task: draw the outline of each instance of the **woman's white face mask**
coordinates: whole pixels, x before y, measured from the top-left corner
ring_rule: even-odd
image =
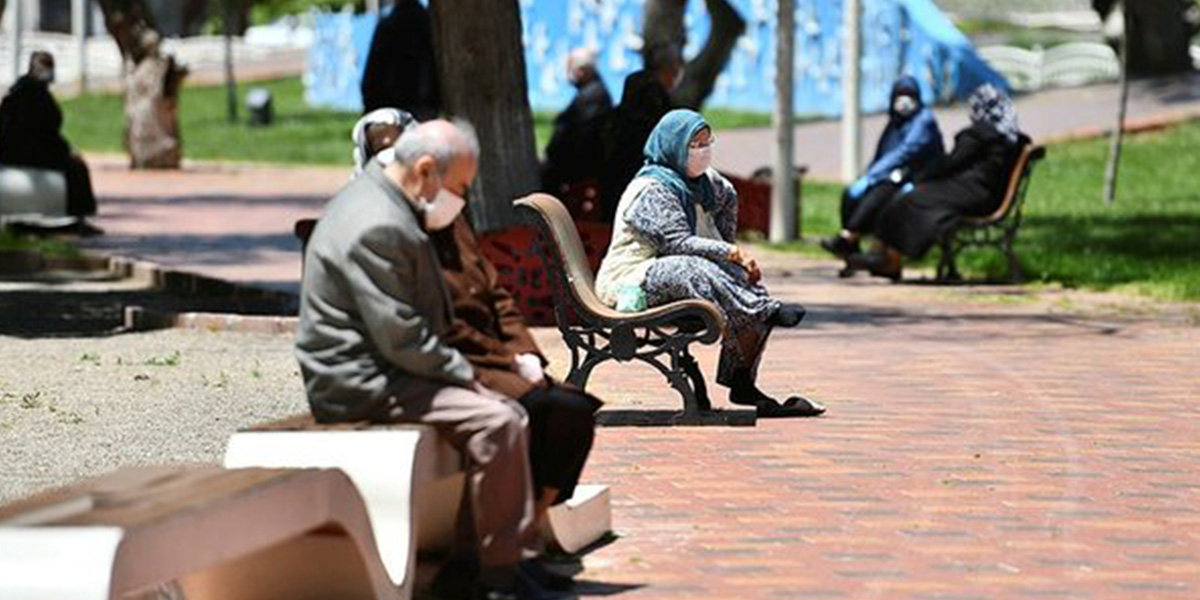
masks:
[[[688,152],[687,169],[687,177],[692,178],[697,177],[705,172],[711,164],[712,160],[712,146],[710,145],[697,148],[689,148]]]
[[[899,116],[907,118],[916,112],[919,107],[917,100],[910,96],[902,95],[896,98],[893,105],[893,109]]]

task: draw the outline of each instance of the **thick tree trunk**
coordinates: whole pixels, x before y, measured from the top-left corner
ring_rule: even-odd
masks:
[[[684,24],[684,14],[689,0],[647,0],[644,5],[642,34],[643,40],[642,54],[644,64],[652,67],[653,54],[656,48],[671,46],[682,49],[686,44],[687,39]]]
[[[727,0],[704,0],[711,19],[710,33],[703,48],[695,58],[687,63],[682,81],[672,95],[674,102],[678,105],[698,110],[714,89],[715,81],[729,60],[739,38],[745,31],[745,21]],[[672,44],[681,49],[686,43],[686,33],[684,29],[684,14],[688,0],[647,0],[644,10],[643,41],[644,61],[650,58],[648,53],[659,47]]]
[[[182,158],[182,145],[178,121],[179,91],[187,70],[175,62],[173,57],[162,53],[160,47],[161,37],[155,27],[152,15],[142,0],[97,0],[104,14],[106,27],[117,43],[125,62],[125,88],[124,92],[126,124],[124,142],[130,157],[131,169],[156,169],[179,168]]]
[[[715,81],[727,64],[740,37],[744,33],[746,25],[744,20],[734,8],[725,0],[705,0],[712,21],[710,32],[703,48],[695,58],[687,63],[683,79],[673,94],[673,98],[677,104],[698,110],[714,89]]]
[[[1128,0],[1128,7],[1125,13],[1125,28],[1128,38],[1128,68],[1130,76],[1151,76],[1186,72],[1192,70],[1193,66],[1189,51],[1190,41],[1194,27],[1185,16],[1189,3],[1181,0]],[[1119,4],[1113,0],[1093,0],[1093,6],[1104,19]]]
[[[476,128],[481,148],[478,180],[472,188],[471,207],[476,226],[481,232],[500,229],[516,223],[512,200],[537,190],[539,183],[532,113],[528,99],[518,0],[433,0],[430,4],[433,33],[443,104],[449,116],[467,119]]]

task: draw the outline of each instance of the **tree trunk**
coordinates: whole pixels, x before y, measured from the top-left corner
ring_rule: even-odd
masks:
[[[705,0],[712,21],[709,35],[700,53],[692,60],[688,62],[680,86],[673,92],[673,99],[679,105],[699,110],[715,87],[715,81],[727,64],[740,37],[744,33],[746,25],[744,20],[726,0]]]
[[[0,0],[0,20],[2,20],[5,12],[6,4],[6,0]]]
[[[1184,16],[1190,3],[1180,0],[1128,0],[1128,8],[1125,12],[1125,30],[1128,37],[1128,67],[1130,76],[1150,76],[1180,73],[1192,70],[1193,66],[1189,51],[1193,27]],[[1093,0],[1093,6],[1104,19],[1119,4],[1113,0]]]
[[[513,200],[536,190],[539,185],[532,113],[528,99],[518,0],[432,0],[430,4],[432,27],[444,109],[450,116],[467,119],[476,128],[481,148],[478,180],[471,190],[472,212],[477,229],[482,232],[500,229],[517,223],[512,204]]]
[[[711,19],[710,32],[703,48],[695,58],[687,63],[682,80],[672,95],[675,104],[698,110],[712,92],[717,78],[728,62],[739,38],[745,31],[745,21],[727,0],[704,0]],[[686,32],[684,28],[684,14],[688,0],[648,0],[644,7],[643,45],[643,59],[646,63],[653,49],[672,44],[679,48],[686,46]]]
[[[131,169],[158,169],[179,168],[182,158],[182,145],[178,121],[178,107],[179,93],[187,69],[177,64],[174,58],[161,52],[161,37],[156,29],[152,15],[142,0],[97,0],[103,12],[107,29],[117,43],[124,60],[125,70],[124,100],[126,123],[124,142],[130,157]]]
[[[687,38],[684,26],[684,14],[689,0],[647,0],[644,5],[642,34],[643,40],[642,53],[644,65],[652,67],[654,49],[671,46],[681,49],[686,45]]]

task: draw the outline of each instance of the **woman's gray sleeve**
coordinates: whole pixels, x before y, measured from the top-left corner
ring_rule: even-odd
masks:
[[[711,177],[714,191],[715,209],[711,216],[718,231],[724,240],[730,243],[734,243],[736,239],[738,206],[738,200],[737,193],[732,184],[723,176],[714,173]]]
[[[681,203],[669,189],[659,184],[651,184],[646,186],[638,196],[633,199],[625,214],[625,220],[632,230],[646,239],[657,249],[660,256],[679,255],[699,256],[715,261],[726,261],[734,248],[730,243],[706,238],[694,234],[690,229]],[[736,210],[733,217],[736,221]]]

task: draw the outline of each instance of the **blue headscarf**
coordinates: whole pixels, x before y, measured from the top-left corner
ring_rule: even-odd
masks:
[[[694,136],[709,125],[698,112],[685,109],[677,109],[666,113],[653,130],[644,147],[645,164],[637,173],[635,177],[650,177],[667,186],[680,201],[692,233],[696,231],[696,212],[694,206],[698,201],[704,209],[711,212],[714,208],[714,192],[709,179],[704,174],[691,179],[686,176],[689,145]]]

